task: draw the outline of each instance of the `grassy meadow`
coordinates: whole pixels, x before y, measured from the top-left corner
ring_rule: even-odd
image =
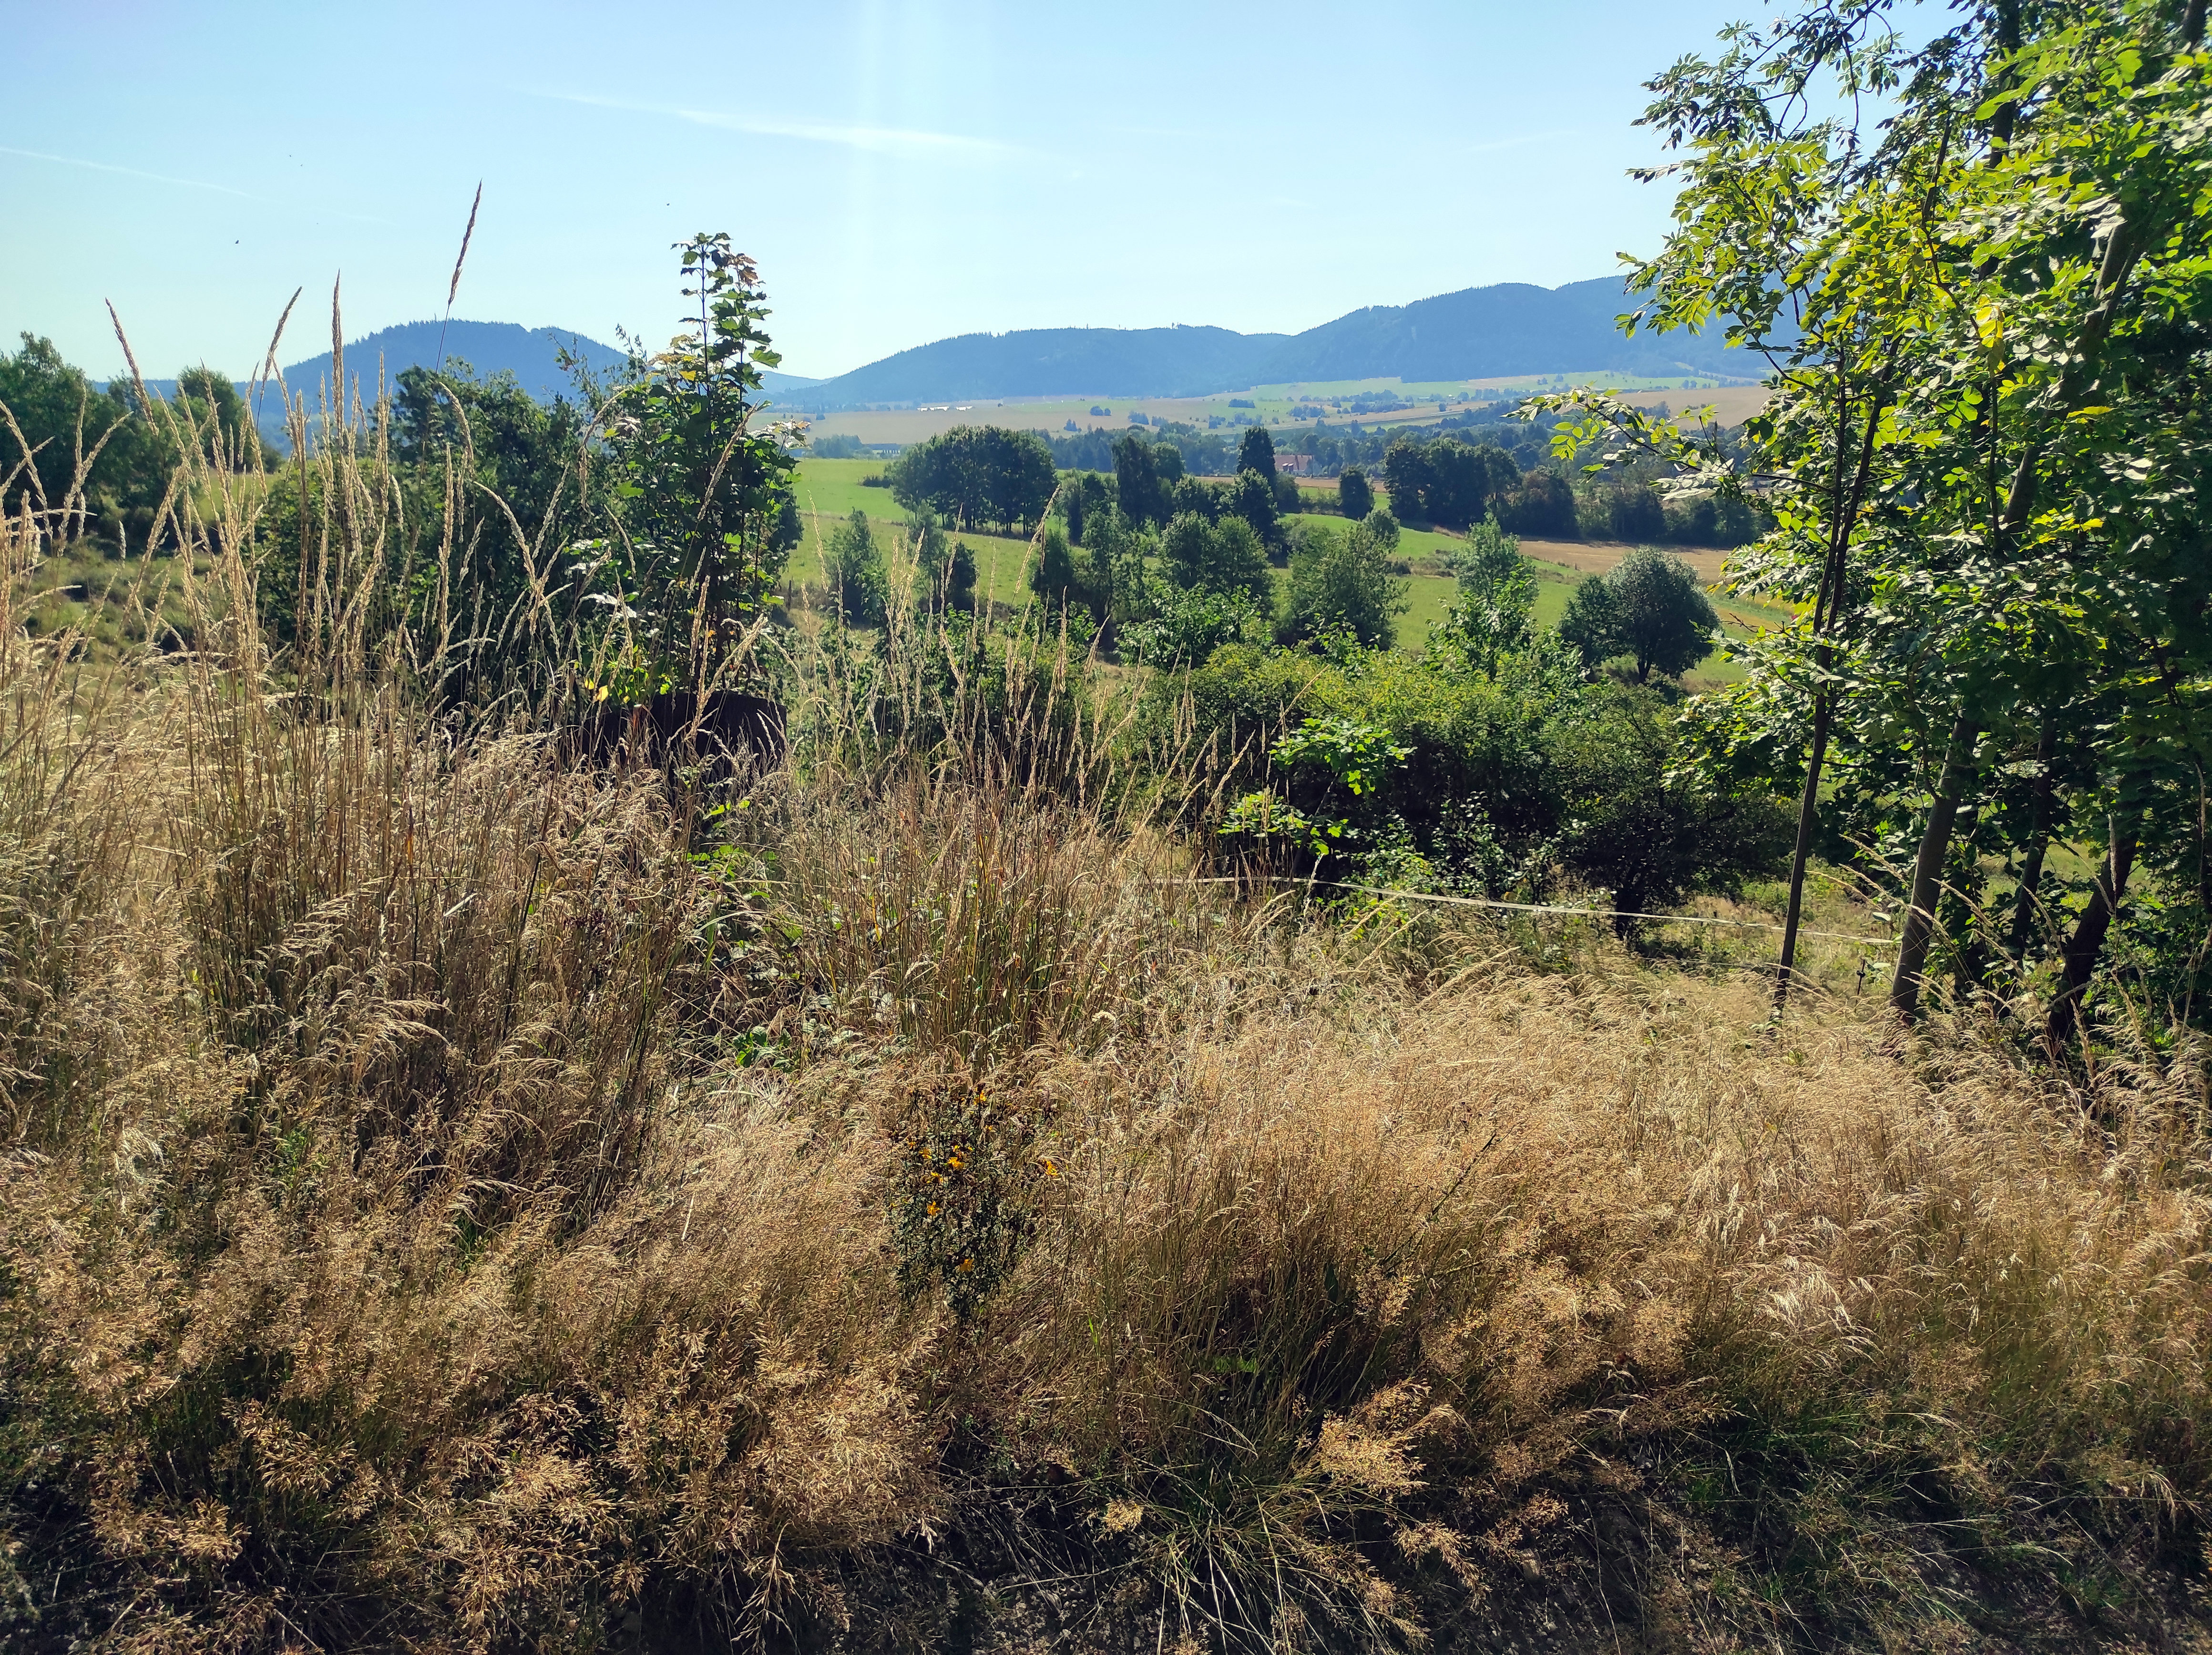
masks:
[[[54,607],[88,565],[25,509],[0,549],[0,1628],[11,1652],[854,1650],[1451,1651],[1675,1650],[2203,1648],[2205,1501],[2212,1494],[2212,1173],[2201,1067],[2115,1030],[2108,1063],[2074,1074],[2035,1066],[1970,1008],[1902,1035],[1864,986],[1892,925],[1854,876],[1815,878],[1802,992],[1778,1015],[1769,996],[1778,887],[1753,879],[1625,937],[1590,917],[1482,906],[1440,891],[1339,892],[1228,848],[1218,825],[1236,760],[1200,742],[1195,682],[1072,660],[1052,636],[896,613],[880,639],[750,628],[725,664],[786,706],[788,746],[714,767],[627,745],[590,762],[562,698],[583,633],[532,643],[551,677],[472,681],[474,637],[439,621],[499,526],[457,492],[431,539],[366,439],[316,446],[299,536],[269,549],[260,490],[193,471],[174,544],[94,614]],[[816,523],[889,496],[814,461],[799,484]],[[1474,730],[1510,709],[1479,684],[1434,718]],[[1540,619],[1588,571],[1547,564]]]

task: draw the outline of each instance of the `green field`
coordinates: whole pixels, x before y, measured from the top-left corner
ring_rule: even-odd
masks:
[[[863,486],[862,478],[883,471],[882,460],[809,458],[801,463],[795,485],[807,532],[787,567],[787,582],[803,587],[819,587],[823,580],[822,536],[855,509],[863,510],[879,530],[896,531],[908,515],[886,488]],[[1401,530],[1398,556],[1409,567],[1407,612],[1398,620],[1398,647],[1416,652],[1424,646],[1431,626],[1443,623],[1456,591],[1445,563],[1461,537],[1434,530]],[[1018,606],[1030,599],[1025,579],[1030,547],[1026,540],[969,532],[962,535],[977,560],[979,589],[1000,605]],[[1529,558],[1540,579],[1534,618],[1540,626],[1555,627],[1564,615],[1571,589],[1592,573],[1538,556]],[[1727,633],[1741,637],[1788,618],[1779,610],[1730,597],[1717,603]],[[1696,677],[1715,682],[1741,679],[1741,669],[1715,656],[1698,670]],[[1711,566],[1717,570],[1718,557],[1705,554],[1693,560]],[[1287,572],[1278,571],[1278,590],[1287,582]]]
[[[824,533],[859,508],[879,531],[898,532],[907,522],[907,512],[886,488],[864,486],[862,478],[883,471],[882,461],[807,458],[801,463],[795,489],[805,526],[805,538],[793,552],[787,573],[787,582],[803,586],[819,586],[823,579],[822,538]],[[979,589],[997,603],[1017,606],[1029,597],[1025,580],[1029,549],[1028,540],[965,531],[959,536],[975,555]]]

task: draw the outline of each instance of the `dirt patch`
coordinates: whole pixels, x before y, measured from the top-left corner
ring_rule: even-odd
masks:
[[[1524,555],[1567,567],[1586,573],[1602,574],[1620,562],[1633,548],[1631,543],[1605,542],[1570,542],[1524,538],[1520,543]],[[1703,584],[1710,585],[1721,580],[1729,552],[1711,549],[1667,548],[1668,551],[1692,566]]]

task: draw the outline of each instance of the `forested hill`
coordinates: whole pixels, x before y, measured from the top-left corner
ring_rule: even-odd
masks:
[[[1279,334],[1245,335],[1209,325],[1145,329],[1062,328],[964,335],[914,348],[810,388],[798,400],[808,407],[1075,393],[1120,397],[1198,395],[1255,384],[1255,371],[1291,336]]]
[[[465,363],[479,379],[511,372],[526,392],[544,402],[573,391],[572,381],[559,362],[562,349],[581,358],[596,374],[609,375],[626,361],[623,352],[581,335],[555,328],[526,329],[519,324],[456,319],[444,325],[443,359],[447,364]],[[380,371],[391,381],[407,367],[435,367],[441,360],[441,323],[432,319],[389,326],[346,343],[348,376],[372,387]],[[284,382],[294,393],[314,398],[331,372],[331,355],[329,351],[283,366]],[[280,399],[270,388],[256,399],[264,434],[283,446],[284,427]],[[799,376],[769,372],[763,375],[769,390],[784,396],[818,382]],[[148,390],[166,399],[176,394],[173,378],[147,380]],[[252,394],[249,380],[237,381],[241,396]]]
[[[1397,306],[1371,306],[1348,314],[1288,339],[1263,361],[1255,385],[1396,376],[1408,381],[1505,377],[1568,372],[1596,372],[1662,375],[1686,372],[1758,378],[1765,371],[1740,349],[1686,333],[1621,335],[1615,318],[1633,306],[1619,277],[1605,277],[1549,289],[1516,282],[1467,289]]]
[[[447,361],[464,361],[482,378],[503,371],[512,373],[526,391],[544,401],[568,391],[570,383],[558,360],[563,348],[580,357],[594,372],[605,374],[623,366],[623,353],[575,333],[552,328],[526,329],[516,324],[455,320],[445,325],[443,352]],[[372,385],[380,367],[389,379],[410,366],[435,367],[440,361],[441,323],[434,319],[388,326],[345,345],[348,374]],[[331,355],[327,352],[284,367],[284,380],[294,391],[313,393],[331,372]]]
[[[1409,381],[1486,378],[1568,372],[1760,376],[1763,366],[1715,340],[1684,334],[1623,337],[1613,319],[1631,306],[1619,277],[1605,277],[1549,289],[1518,282],[1471,288],[1401,306],[1365,307],[1297,335],[1243,335],[1215,327],[1036,330],[962,336],[907,350],[809,388],[793,400],[813,408],[1058,394],[1133,396],[1199,395],[1264,384],[1397,377]]]
[[[623,352],[577,333],[554,328],[526,329],[516,324],[455,319],[444,325],[435,320],[413,322],[385,328],[346,343],[348,376],[372,385],[380,369],[390,379],[410,366],[435,367],[441,360],[441,326],[446,362],[465,362],[480,379],[507,371],[532,395],[544,401],[571,391],[571,381],[559,362],[564,348],[603,376],[620,368],[625,361]],[[331,356],[329,351],[283,367],[285,382],[295,392],[313,395],[331,371]],[[769,373],[763,376],[772,389],[785,391],[816,383],[803,377]],[[149,388],[162,395],[171,394],[173,381],[149,381]]]

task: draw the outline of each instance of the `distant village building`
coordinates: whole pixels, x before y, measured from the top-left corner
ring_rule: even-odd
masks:
[[[1310,474],[1313,467],[1314,457],[1309,454],[1289,452],[1279,452],[1275,458],[1276,467],[1279,472],[1304,476]]]

